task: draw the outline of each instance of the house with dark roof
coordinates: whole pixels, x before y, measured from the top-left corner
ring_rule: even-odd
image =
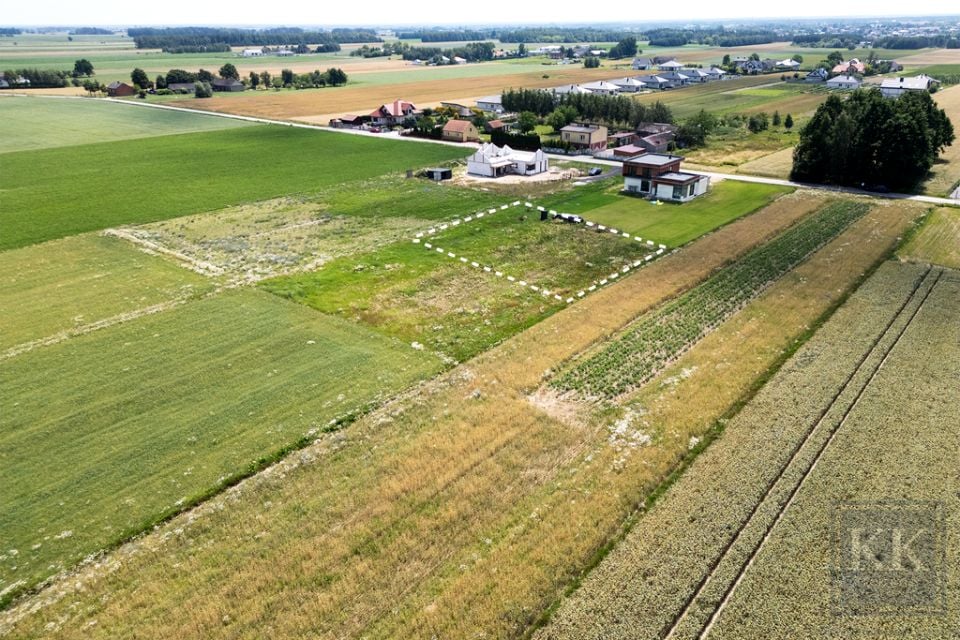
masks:
[[[635,143],[638,137],[635,131],[625,131],[611,134],[608,138],[608,147],[620,147],[626,145],[630,145]]]
[[[195,83],[191,82],[187,83],[169,83],[166,88],[171,91],[175,93],[193,93],[195,90]]]
[[[622,172],[624,179],[624,191],[652,199],[676,202],[686,202],[706,193],[709,187],[709,176],[681,172],[680,167],[682,157],[673,155],[648,153],[636,157],[624,160]]]
[[[233,92],[244,91],[246,87],[243,83],[236,79],[230,78],[216,78],[211,84],[212,89],[215,91],[222,91]]]
[[[475,125],[469,120],[449,120],[444,126],[442,132],[442,139],[447,141],[456,142],[477,142],[480,140],[478,131]]]
[[[805,82],[815,83],[816,82],[824,82],[828,79],[829,75],[828,71],[824,68],[820,67],[808,73],[805,77]]]
[[[561,140],[575,149],[589,151],[601,151],[606,149],[607,145],[607,135],[608,131],[605,126],[598,125],[572,124],[560,129]]]
[[[645,135],[638,138],[636,144],[651,153],[663,153],[669,150],[676,137],[675,133],[671,131],[664,131],[666,132]]]
[[[118,97],[131,96],[136,93],[136,89],[130,85],[123,82],[115,81],[107,85],[107,92],[109,97]]]
[[[655,65],[653,59],[649,58],[638,58],[633,59],[632,65],[632,69],[637,70],[648,70],[652,69]]]

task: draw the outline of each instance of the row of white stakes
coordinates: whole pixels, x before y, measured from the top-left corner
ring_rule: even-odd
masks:
[[[413,240],[415,244],[422,244],[427,249],[469,265],[474,268],[478,268],[488,273],[493,273],[495,277],[503,278],[547,297],[551,294],[549,290],[516,278],[467,258],[445,250],[423,241],[424,236],[430,236],[450,227],[459,225],[462,220],[456,219],[450,222],[417,234]],[[564,298],[557,294],[552,294],[555,300],[568,304],[574,302],[578,298],[582,298],[599,288],[608,284],[631,270],[639,267],[665,252],[666,246],[661,243],[656,251],[623,267],[618,271],[611,274],[594,285],[578,292],[575,297]],[[466,217],[461,222],[466,223],[482,218],[487,214],[491,215],[499,211],[506,210],[513,206],[519,206],[522,202],[516,201],[511,203]],[[630,234],[585,221],[586,226],[590,227],[597,226],[599,231],[607,230],[612,233],[630,238]],[[549,209],[549,215],[556,217],[558,212]],[[523,203],[526,208],[533,208],[533,204],[529,202]],[[542,212],[547,211],[544,207],[537,206],[537,211]],[[648,246],[654,246],[654,241],[647,241]],[[632,236],[638,241],[643,240],[638,236]]]

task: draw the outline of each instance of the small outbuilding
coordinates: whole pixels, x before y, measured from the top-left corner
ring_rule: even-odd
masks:
[[[107,85],[107,92],[110,97],[118,97],[131,96],[136,93],[136,89],[130,85],[123,82],[115,81]]]
[[[437,167],[424,169],[424,175],[428,178],[435,181],[440,181],[452,179],[452,168]]]
[[[216,78],[211,84],[213,91],[220,91],[233,92],[244,91],[246,87],[243,83],[236,79],[230,78]]]
[[[475,125],[469,120],[449,120],[444,126],[442,132],[442,139],[454,142],[477,142],[480,140],[478,131]]]

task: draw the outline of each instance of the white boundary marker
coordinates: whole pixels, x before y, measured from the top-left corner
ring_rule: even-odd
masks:
[[[664,254],[667,248],[665,244],[658,244],[651,240],[583,219],[580,215],[559,213],[555,210],[548,210],[541,206],[536,206],[530,202],[518,200],[508,204],[504,204],[497,208],[492,208],[444,223],[438,224],[424,231],[417,233],[411,241],[415,244],[421,244],[424,248],[479,269],[539,294],[565,304],[570,304],[617,280],[622,274],[626,274],[647,264],[655,258]],[[645,243],[645,247],[658,247],[656,251],[646,254],[642,259],[636,259],[597,282],[569,297],[565,298],[537,285],[493,269],[492,267],[453,253],[426,241],[441,231],[477,220],[521,205],[525,210],[530,209],[542,213],[547,213],[550,218],[580,223],[599,232],[607,232],[616,236]]]

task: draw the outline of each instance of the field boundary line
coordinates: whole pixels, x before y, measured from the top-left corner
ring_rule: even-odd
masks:
[[[862,387],[818,451],[812,462],[789,495],[788,499],[751,553],[747,561],[742,567],[733,583],[728,589],[698,638],[702,640],[708,636],[719,616],[723,612],[746,573],[770,537],[777,524],[781,522],[786,512],[792,504],[809,477],[817,467],[825,452],[869,388],[920,312],[942,277],[944,271],[938,270],[933,282],[924,294],[916,308],[911,314],[893,342],[886,350],[883,357]]]
[[[101,235],[113,237],[128,241],[147,253],[152,254],[160,254],[171,257],[182,263],[191,270],[201,275],[208,276],[219,276],[225,273],[224,269],[212,263],[200,260],[178,251],[163,246],[159,244],[136,235],[127,229],[115,228],[109,228],[102,231]]]
[[[863,369],[864,364],[876,353],[877,347],[896,322],[903,317],[903,312],[915,298],[917,292],[927,280],[932,268],[928,268],[922,276],[918,277],[913,289],[870,345],[827,406],[821,410],[809,430],[793,449],[790,456],[779,472],[768,484],[767,488],[738,529],[735,535],[723,548],[692,594],[686,601],[670,625],[660,633],[659,637],[667,639],[673,637],[682,622],[686,617],[695,601],[701,596],[714,577],[719,566],[742,537],[747,528],[804,448],[830,412],[837,404],[839,398],[850,386],[853,380]],[[834,434],[863,394],[882,364],[882,360],[846,411],[833,432]],[[720,606],[719,604],[706,625],[696,636],[702,639],[706,636],[718,614]],[[926,298],[925,296],[911,316],[910,322],[919,310]],[[807,478],[805,473],[795,489],[794,494]],[[737,585],[745,571],[745,567],[734,581]],[[892,349],[903,335],[902,331],[888,351]],[[823,453],[824,445],[816,459]],[[727,596],[732,592],[733,586],[727,592]],[[926,296],[933,289],[932,285]],[[774,523],[779,522],[779,515]],[[909,325],[909,320],[903,330]],[[781,517],[785,507],[780,512]]]
[[[641,267],[663,254],[668,248],[661,243],[656,251],[632,261],[586,288],[579,290],[576,294],[565,298],[554,292],[523,279],[508,275],[488,264],[482,263],[446,250],[427,241],[442,231],[478,220],[505,210],[523,205],[527,209],[533,210],[534,204],[528,201],[516,201],[460,218],[455,218],[449,222],[434,225],[425,231],[418,232],[411,241],[415,244],[419,244],[429,251],[446,256],[477,269],[516,284],[548,298],[552,295],[553,299],[564,304],[570,304],[617,280],[621,276]],[[586,221],[580,216],[549,210],[542,206],[535,207],[541,215],[546,214],[554,219],[561,219],[566,222],[583,223],[587,227],[597,226],[599,232],[608,231],[618,237],[631,238],[638,242],[644,240],[639,236],[632,236],[628,233],[612,229]],[[650,247],[656,244],[648,239],[645,246]]]

